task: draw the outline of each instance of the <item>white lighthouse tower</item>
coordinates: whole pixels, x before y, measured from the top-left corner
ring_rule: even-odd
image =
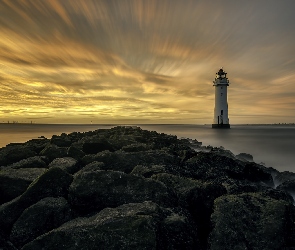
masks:
[[[227,77],[226,78],[227,73],[223,71],[222,67],[216,74],[215,80],[213,81],[213,85],[215,88],[215,99],[214,118],[212,128],[230,128],[229,120],[228,115],[227,91],[227,86],[229,86],[229,81]]]

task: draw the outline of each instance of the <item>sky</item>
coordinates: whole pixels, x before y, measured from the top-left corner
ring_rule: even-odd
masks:
[[[295,123],[295,0],[250,0],[246,1],[228,0],[78,0],[0,0],[0,122],[67,123],[136,124],[162,123],[189,124],[209,124],[213,123],[214,103],[214,89],[212,81],[221,66],[226,71],[230,84],[228,91],[229,118],[231,124],[258,123]]]

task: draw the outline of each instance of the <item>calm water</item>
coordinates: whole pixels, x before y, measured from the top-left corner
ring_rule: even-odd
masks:
[[[295,173],[295,126],[291,125],[263,126],[247,126],[237,125],[228,130],[211,129],[211,126],[201,125],[138,125],[143,129],[147,129],[188,138],[196,139],[203,142],[203,145],[220,146],[230,150],[235,154],[243,152],[252,154],[257,163],[263,162],[269,167],[273,167],[281,171],[289,170]],[[76,131],[84,132],[101,128],[111,128],[115,125],[58,125],[14,124],[0,124],[0,148],[12,142],[24,142],[28,140],[42,135],[49,138],[54,134],[59,135],[62,133],[68,133]]]

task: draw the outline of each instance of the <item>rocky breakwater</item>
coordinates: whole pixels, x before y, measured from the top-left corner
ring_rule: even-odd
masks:
[[[111,129],[104,129],[83,133],[74,133],[29,141],[25,143],[8,145],[0,150],[0,249],[22,249],[26,250],[45,249],[187,249],[268,249],[295,249],[295,212],[292,196],[295,190],[295,174],[277,171],[255,163],[248,154],[233,155],[230,151],[221,148],[203,147],[194,141],[151,131],[146,131],[136,127],[116,127]]]

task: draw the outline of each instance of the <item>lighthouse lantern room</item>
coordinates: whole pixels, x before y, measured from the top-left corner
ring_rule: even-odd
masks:
[[[215,88],[215,100],[214,117],[213,121],[212,128],[230,128],[229,120],[228,115],[227,91],[227,89],[228,85],[229,87],[229,81],[227,77],[226,78],[227,73],[221,68],[216,74],[215,80],[213,81],[213,85]]]

